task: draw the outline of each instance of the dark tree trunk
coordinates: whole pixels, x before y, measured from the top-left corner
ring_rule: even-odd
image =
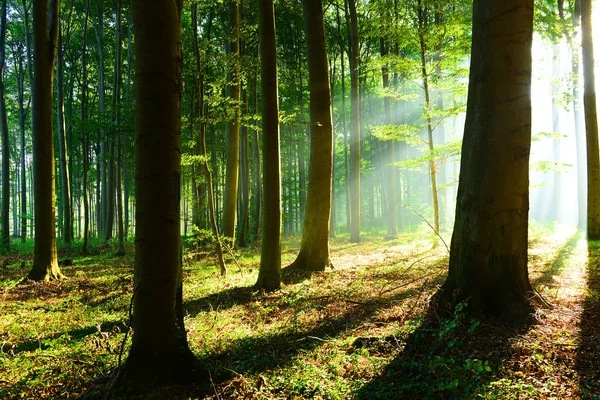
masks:
[[[350,173],[351,217],[350,240],[355,243],[360,241],[360,223],[361,213],[360,206],[361,202],[360,197],[360,170],[361,150],[360,113],[359,80],[359,50],[358,23],[355,0],[348,0],[350,19],[350,39],[351,45],[350,58],[351,80],[351,121],[350,144]]]
[[[71,185],[68,165],[69,165],[66,136],[66,131],[64,109],[64,65],[62,32],[59,26],[59,37],[57,53],[57,104],[58,134],[60,171],[61,181],[61,196],[62,204],[63,240],[68,244],[72,243],[73,235],[73,229],[71,203]]]
[[[182,287],[180,221],[180,173],[181,139],[180,97],[182,89],[181,62],[181,17],[183,2],[163,0],[149,2],[142,0],[132,0],[131,5],[134,26],[136,62],[136,242],[135,246],[133,343],[124,369],[124,380],[140,386],[150,387],[188,382],[194,370],[194,358],[188,346],[182,311]]]
[[[490,313],[514,316],[530,311],[533,290],[529,281],[527,268],[529,188],[529,161],[531,137],[531,101],[530,96],[532,60],[531,51],[533,28],[533,0],[475,0],[473,10],[473,40],[467,111],[461,161],[455,225],[452,238],[448,278],[437,295],[440,305],[451,306],[463,301],[468,301],[470,308]]]

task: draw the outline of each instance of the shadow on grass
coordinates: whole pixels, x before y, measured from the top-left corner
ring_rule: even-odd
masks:
[[[566,267],[566,264],[573,255],[577,247],[577,242],[581,239],[582,231],[576,230],[578,231],[567,240],[558,251],[554,260],[549,268],[540,276],[536,279],[532,281],[533,286],[543,285],[550,286],[556,285],[553,281],[553,277],[560,274],[562,270]]]
[[[575,362],[575,367],[578,372],[580,380],[579,385],[581,398],[592,399],[600,399],[600,242],[595,241],[593,242],[588,242],[588,271],[587,291],[580,320],[580,341]]]
[[[464,399],[474,398],[486,385],[495,380],[499,374],[502,363],[508,356],[509,343],[511,339],[525,333],[530,328],[532,320],[510,325],[497,321],[477,319],[469,317],[460,304],[453,315],[441,316],[431,309],[422,317],[420,324],[408,337],[400,354],[381,371],[379,375],[359,389],[355,395],[356,399],[437,399],[441,398]]]
[[[68,334],[70,342],[74,342],[82,340],[89,335],[96,334],[102,338],[109,334],[114,333],[125,332],[127,326],[124,321],[109,321],[93,326],[89,326],[51,334],[34,340],[22,342],[10,348],[11,356],[18,356],[24,352],[30,352],[38,350],[45,350],[51,347],[47,342]]]

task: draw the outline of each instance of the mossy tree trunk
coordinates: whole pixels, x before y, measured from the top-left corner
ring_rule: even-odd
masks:
[[[161,0],[152,1],[132,0],[131,5],[135,39],[136,71],[135,157],[136,163],[136,240],[135,249],[133,323],[134,332],[132,345],[124,370],[124,380],[137,386],[149,387],[188,382],[194,367],[194,358],[189,348],[183,323],[180,221],[181,124],[180,99],[182,88],[181,17],[183,1]]]
[[[440,305],[451,306],[467,300],[471,308],[493,314],[516,315],[530,311],[530,300],[533,290],[529,281],[527,268],[529,188],[529,162],[531,138],[531,85],[533,17],[533,0],[475,0],[473,8],[473,38],[466,122],[462,152],[455,224],[452,238],[448,278],[436,296]]]
[[[333,132],[331,106],[331,93],[330,89],[327,56],[323,19],[322,0],[304,0],[304,17],[307,47],[310,99],[310,151],[308,187],[306,209],[304,219],[300,253],[292,265],[297,268],[312,271],[323,271],[329,264],[329,235],[332,192]]]
[[[56,246],[56,225],[55,214],[56,206],[54,145],[52,119],[52,93],[54,73],[54,63],[58,46],[59,16],[59,0],[40,0],[33,3],[34,80],[32,89],[33,103],[33,167],[35,236],[34,253],[34,264],[27,278],[34,280],[46,280],[59,279],[64,277],[59,268],[58,264]]]
[[[260,45],[262,101],[263,167],[263,206],[261,259],[258,278],[254,288],[259,289],[272,290],[281,287],[281,179],[278,91],[277,56],[273,0],[259,0],[258,6],[259,12],[259,31]]]

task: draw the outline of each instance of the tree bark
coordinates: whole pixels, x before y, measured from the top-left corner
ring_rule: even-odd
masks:
[[[451,245],[448,279],[437,294],[438,304],[451,307],[466,300],[471,310],[479,310],[493,314],[516,316],[530,311],[533,289],[529,281],[527,268],[529,188],[529,161],[531,138],[531,86],[533,18],[533,0],[475,0],[473,10],[473,39],[466,122],[461,161],[455,225]]]
[[[60,171],[61,179],[61,196],[62,204],[63,240],[68,244],[72,243],[73,235],[73,229],[71,203],[71,187],[68,164],[69,155],[67,149],[65,120],[64,109],[64,65],[62,32],[59,26],[59,34],[57,54],[57,100],[58,134]]]
[[[89,0],[86,0],[86,7],[83,32],[82,59],[82,66],[81,113],[82,123],[81,127],[83,162],[82,195],[83,195],[84,215],[84,220],[83,239],[82,252],[85,256],[88,252],[88,243],[90,232],[90,212],[88,186],[89,156],[89,146],[86,125],[87,118],[88,92],[87,82],[88,77],[87,72],[87,36],[89,16]]]
[[[54,63],[56,56],[60,18],[59,13],[59,0],[40,0],[33,3],[34,66],[35,74],[32,91],[33,101],[33,138],[34,206],[35,229],[34,262],[28,277],[33,280],[44,280],[59,279],[64,277],[59,268],[56,249],[56,227],[55,214],[56,204],[55,183],[54,146],[52,120],[52,93],[54,69]]]
[[[600,150],[598,136],[598,121],[597,116],[593,42],[592,35],[592,7],[591,0],[581,0],[581,16],[582,38],[583,65],[584,79],[584,106],[586,133],[587,156],[587,235],[589,240],[596,240],[600,239]]]
[[[275,28],[275,21],[273,0],[259,0],[258,6],[259,12],[259,26],[261,73],[262,105],[263,161],[263,195],[264,205],[263,209],[261,259],[258,278],[254,288],[259,289],[272,290],[280,287],[281,283],[281,175],[278,92],[277,55]]]
[[[135,247],[133,340],[123,375],[126,382],[141,386],[150,387],[189,382],[194,371],[194,357],[189,348],[183,323],[180,221],[180,180],[181,134],[180,99],[182,88],[181,17],[183,1],[161,0],[156,1],[132,0],[131,5],[135,37],[136,73],[136,181],[136,242]]]
[[[333,146],[333,130],[331,108],[331,94],[329,82],[328,66],[323,17],[322,0],[304,0],[304,18],[307,46],[310,99],[310,147],[309,176],[306,211],[304,218],[300,253],[292,265],[299,269],[313,271],[323,271],[330,264],[328,243],[329,237],[332,192],[331,187],[332,178]]]

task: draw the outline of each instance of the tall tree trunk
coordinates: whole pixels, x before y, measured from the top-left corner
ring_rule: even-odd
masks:
[[[386,142],[385,158],[386,162],[387,192],[387,234],[391,237],[395,237],[397,233],[396,228],[396,204],[395,181],[395,167],[391,165],[395,160],[394,145],[393,139]],[[382,69],[382,78],[384,93],[384,102],[385,124],[390,126],[392,123],[391,98],[388,92],[390,88],[388,64],[384,62]],[[388,50],[384,39],[380,38],[380,48],[382,57],[387,56]]]
[[[61,181],[61,191],[63,215],[63,240],[68,244],[72,243],[73,235],[73,229],[71,203],[71,185],[69,173],[68,162],[69,155],[67,151],[66,132],[64,109],[64,65],[63,48],[62,31],[59,26],[59,34],[57,54],[57,105],[58,133],[60,171]]]
[[[117,0],[116,19],[116,40],[115,75],[114,96],[113,103],[115,119],[116,148],[112,151],[116,152],[116,160],[111,161],[114,167],[116,161],[116,190],[118,248],[116,254],[118,256],[125,256],[124,239],[123,204],[122,193],[123,137],[120,125],[121,116],[120,103],[121,84],[122,56],[121,33],[121,0]]]
[[[255,178],[254,176],[255,186],[254,190],[255,192],[255,201],[254,224],[253,234],[257,240],[258,239],[260,230],[261,216],[262,200],[261,196],[262,186],[261,162],[260,158],[258,124],[252,129],[253,133],[253,139],[252,143],[253,149],[253,155]],[[253,114],[258,115],[258,77],[259,71],[257,70],[253,80]],[[258,59],[259,46],[256,46],[256,59]]]
[[[238,188],[239,169],[240,113],[240,94],[239,23],[239,3],[235,0],[229,0],[229,21],[231,32],[233,38],[229,43],[229,53],[232,60],[232,70],[229,76],[229,96],[234,108],[234,114],[233,118],[227,125],[227,156],[226,177],[223,212],[223,232],[224,236],[231,239],[232,245],[235,245],[235,232],[237,212]]]
[[[244,124],[241,129],[240,154],[240,199],[241,211],[240,209],[241,222],[239,228],[239,243],[241,247],[245,247],[246,245],[249,221],[249,211],[250,191],[249,185],[250,181],[249,170],[249,145],[248,130],[246,124]],[[248,107],[247,90],[242,90],[242,108],[245,115],[248,116]]]
[[[194,51],[196,62],[196,71],[199,77],[199,108],[201,123],[199,142],[199,154],[203,159],[202,165],[208,189],[208,197],[209,217],[216,244],[217,255],[221,276],[225,276],[227,271],[223,256],[222,245],[216,218],[215,204],[212,178],[208,161],[206,146],[206,131],[207,119],[204,115],[204,74],[201,69],[199,44],[197,35],[198,29],[198,4],[195,2],[192,11],[192,23],[194,35]],[[210,40],[210,27],[212,24],[212,14],[207,36]]]
[[[438,302],[450,307],[467,300],[471,310],[516,316],[529,311],[533,292],[527,269],[529,189],[529,161],[531,138],[531,87],[533,19],[533,0],[475,0],[473,8],[473,40],[465,132],[462,151],[455,223],[451,246],[448,278],[437,295]]]
[[[126,239],[128,235],[130,222],[129,213],[130,213],[129,204],[130,193],[129,188],[130,165],[127,156],[127,151],[125,150],[123,157],[123,182],[124,202],[123,206],[124,220],[124,238]],[[130,99],[131,81],[132,58],[131,55],[132,44],[131,25],[131,18],[128,18],[127,57],[127,81],[125,91],[125,104],[127,111],[131,103]],[[126,134],[122,136],[123,142],[123,149],[130,149],[130,141],[128,135]]]
[[[359,52],[358,23],[355,0],[348,0],[350,19],[350,31],[351,45],[350,58],[351,80],[351,121],[350,144],[350,172],[351,202],[351,217],[350,240],[355,243],[360,241],[360,220],[361,216],[360,203],[360,167],[361,153],[360,112],[359,81]]]
[[[596,105],[596,95],[594,65],[594,57],[592,33],[592,7],[591,0],[581,0],[582,49],[583,53],[584,88],[584,105],[586,132],[587,154],[587,235],[589,240],[596,240],[600,239],[600,150],[598,136],[598,123]]]
[[[10,148],[8,136],[8,126],[5,93],[4,75],[6,54],[7,8],[7,0],[2,0],[2,14],[0,18],[0,125],[2,144],[2,195],[0,215],[1,234],[0,239],[0,248],[3,253],[8,253],[10,249],[9,216],[10,196]]]
[[[181,63],[181,17],[183,1],[162,0],[149,2],[142,0],[132,0],[131,5],[134,25],[136,62],[136,241],[134,276],[133,326],[134,330],[132,346],[127,359],[123,376],[128,382],[148,387],[188,382],[194,371],[194,358],[188,346],[185,328],[183,324],[180,219],[180,179],[181,133],[180,98],[182,89]]]
[[[339,12],[339,8],[336,9],[337,21],[337,28],[340,45],[341,69],[341,95],[342,111],[341,109],[344,149],[344,169],[345,183],[344,187],[345,191],[345,200],[346,228],[348,232],[350,231],[351,221],[349,179],[348,156],[348,136],[346,120],[346,94],[345,71],[345,64],[344,57],[345,49],[343,45],[344,41],[341,34],[341,20]]]
[[[255,288],[259,289],[272,290],[280,287],[281,281],[281,180],[278,89],[277,54],[273,0],[259,0],[258,6],[259,12],[259,30],[261,69],[263,160],[264,179],[263,184],[264,213],[262,221],[262,234],[261,257],[259,272]]]
[[[312,271],[323,271],[330,264],[329,255],[329,235],[332,192],[331,192],[333,152],[333,130],[331,108],[331,93],[329,83],[328,65],[323,18],[322,0],[304,0],[304,18],[307,46],[310,98],[310,149],[309,176],[306,211],[304,219],[300,252],[293,264],[296,268]]]
[[[421,0],[418,0],[418,7],[419,34],[420,46],[421,75],[425,97],[425,109],[429,152],[430,158],[429,163],[431,188],[434,217],[433,226],[436,234],[440,233],[439,216],[439,202],[437,186],[437,169],[436,162],[434,158],[433,127],[433,123],[431,114],[433,105],[431,101],[431,96],[429,86],[429,73],[427,70],[427,46],[425,42],[425,9],[423,8]],[[438,241],[436,236],[435,243]]]
[[[56,230],[55,211],[56,205],[55,184],[54,147],[52,117],[52,85],[60,19],[59,14],[59,0],[37,0],[33,5],[34,62],[35,76],[32,90],[33,100],[33,151],[34,191],[35,203],[34,207],[35,229],[34,262],[28,277],[33,280],[44,280],[59,279],[64,277],[59,268],[56,249]]]
[[[107,221],[106,216],[107,212],[108,198],[107,165],[106,134],[102,127],[99,132],[98,145],[99,154],[97,154],[97,168],[100,175],[100,186],[97,186],[99,203],[97,204],[98,232],[98,236],[106,239],[107,231]],[[101,2],[98,6],[98,22],[96,26],[96,35],[98,51],[98,63],[97,67],[98,75],[98,103],[99,121],[101,125],[104,123],[105,115],[105,93],[104,70],[104,15]]]
[[[27,194],[26,163],[26,138],[25,134],[26,130],[26,124],[28,111],[25,106],[24,96],[25,94],[25,71],[23,61],[22,47],[20,47],[15,50],[15,56],[18,72],[17,86],[19,107],[20,144],[20,166],[19,170],[20,174],[20,211],[21,215],[20,220],[20,238],[22,243],[25,243],[27,232]]]
[[[88,187],[89,155],[89,146],[86,126],[87,118],[88,92],[87,81],[88,77],[87,72],[87,36],[89,16],[89,0],[87,0],[84,22],[83,34],[82,57],[82,67],[81,114],[82,122],[81,126],[83,162],[83,166],[82,190],[84,210],[84,218],[83,241],[82,252],[85,256],[88,252],[88,244],[90,232],[90,211]]]

